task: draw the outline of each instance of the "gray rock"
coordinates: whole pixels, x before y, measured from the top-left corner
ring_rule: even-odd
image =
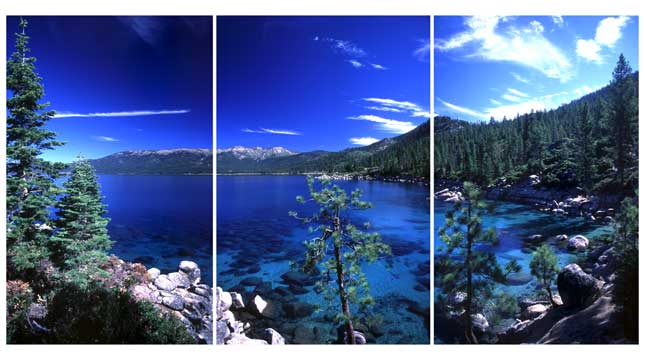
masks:
[[[275,330],[271,328],[267,328],[266,330],[265,328],[263,340],[267,341],[269,345],[283,345],[285,344],[285,340],[283,336]]]
[[[230,331],[225,321],[217,321],[216,324],[216,335],[215,333],[216,339],[216,344],[220,345],[225,344],[226,338],[230,335]]]
[[[201,280],[201,271],[196,263],[189,261],[181,261],[179,267],[179,271],[187,276],[190,284],[195,285],[199,284]]]
[[[243,300],[242,295],[236,292],[232,292],[230,293],[232,300],[232,308],[237,309],[241,309],[245,307],[244,301]]]
[[[154,285],[161,290],[170,291],[174,290],[177,286],[174,282],[169,279],[167,275],[163,274],[158,276],[156,280],[154,281]]]
[[[489,327],[489,323],[484,315],[480,313],[476,313],[476,314],[471,315],[471,318],[473,330],[483,333],[487,331]]]
[[[221,291],[221,288],[218,288],[218,312],[222,313],[225,312],[230,309],[230,308],[232,304],[232,298],[230,293],[229,292]]]
[[[175,283],[177,288],[178,287],[182,288],[186,288],[190,287],[191,283],[187,275],[184,274],[179,272],[173,272],[169,274],[168,275],[169,280]]]
[[[543,304],[533,304],[535,305],[528,306],[522,313],[522,318],[531,320],[539,316],[548,310],[548,307]]]
[[[268,344],[265,340],[253,339],[247,337],[246,335],[234,333],[235,334],[231,334],[230,338],[226,341],[226,344],[231,345],[268,345]]]
[[[604,283],[587,274],[576,264],[569,264],[562,269],[558,275],[557,282],[558,292],[562,299],[564,306],[568,308],[582,308],[587,306],[597,298]]]
[[[181,296],[175,295],[171,296],[163,297],[162,302],[164,305],[174,310],[180,311],[183,310],[185,304],[184,300]]]
[[[589,245],[589,241],[585,236],[581,235],[577,235],[567,240],[567,246],[568,250],[573,251],[585,250],[588,246]]]
[[[161,273],[159,269],[155,268],[151,268],[147,270],[147,272],[148,278],[152,281],[156,280]]]

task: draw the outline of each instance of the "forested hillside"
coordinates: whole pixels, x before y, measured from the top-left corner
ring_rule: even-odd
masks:
[[[621,55],[613,72],[610,84],[601,89],[553,110],[531,112],[512,119],[475,124],[443,117],[435,117],[435,179],[469,180],[485,186],[503,177],[512,182],[531,174],[539,175],[544,186],[559,188],[579,187],[591,192],[631,194],[637,186],[638,168],[638,72],[633,72],[625,58]]]

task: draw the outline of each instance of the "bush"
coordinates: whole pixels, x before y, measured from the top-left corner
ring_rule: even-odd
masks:
[[[162,313],[151,304],[141,301],[137,301],[126,291],[108,288],[98,283],[93,283],[83,289],[73,284],[66,284],[56,291],[51,301],[45,321],[45,326],[52,330],[52,335],[48,342],[66,344],[172,344],[195,343],[195,339],[191,336],[183,324],[171,315]]]

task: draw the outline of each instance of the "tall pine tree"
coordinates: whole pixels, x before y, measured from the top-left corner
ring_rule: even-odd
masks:
[[[504,270],[500,267],[493,252],[477,250],[479,244],[498,245],[498,239],[494,228],[484,230],[482,224],[482,217],[487,210],[488,206],[483,200],[480,189],[472,183],[464,182],[464,199],[455,203],[454,208],[446,213],[445,226],[439,229],[439,236],[445,246],[445,255],[438,259],[439,264],[435,269],[438,285],[447,293],[465,292],[464,310],[465,340],[469,343],[478,343],[477,338],[473,330],[472,320],[474,316],[484,305],[486,301],[492,295],[494,283],[504,283],[508,274],[519,271],[520,267],[515,260],[509,261]]]
[[[28,42],[29,38],[26,34],[27,20],[20,19],[20,32],[16,34],[15,51],[7,62],[7,90],[11,97],[7,101],[7,213],[7,238],[8,276],[13,277],[19,272],[34,269],[40,261],[48,257],[48,242],[52,229],[50,224],[48,207],[53,204],[56,194],[55,180],[63,168],[62,164],[48,162],[39,157],[44,150],[49,150],[63,144],[55,139],[55,133],[45,129],[45,124],[54,116],[54,111],[46,111],[49,104],[41,102],[45,94],[41,77],[37,74],[35,66],[36,58],[29,56]]]
[[[104,217],[106,209],[103,203],[98,182],[93,168],[87,160],[79,157],[73,166],[71,175],[64,185],[66,194],[57,203],[57,233],[51,238],[52,252],[52,259],[67,276],[69,280],[80,285],[86,285],[91,278],[101,274],[100,265],[107,260],[107,251],[111,248],[112,242],[109,237],[106,227],[110,219]]]

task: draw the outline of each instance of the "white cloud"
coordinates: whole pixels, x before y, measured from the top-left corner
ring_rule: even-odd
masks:
[[[388,70],[388,68],[378,64],[371,63],[371,65],[374,69],[383,70]]]
[[[364,108],[378,111],[394,112],[399,113],[403,112],[403,110],[397,108],[382,106],[368,106]]]
[[[482,119],[487,119],[486,114],[464,107],[453,104],[445,101],[439,98],[436,99],[439,101],[445,106],[450,109],[459,113],[465,114],[468,115]]]
[[[581,97],[590,93],[598,89],[599,88],[594,89],[587,85],[584,85],[572,91],[579,97]]]
[[[586,40],[582,39],[578,39],[576,43],[576,54],[581,57],[590,62],[602,63],[602,58],[600,54],[601,49],[597,42],[593,39]]]
[[[507,91],[512,94],[517,96],[524,97],[529,97],[529,95],[516,89],[512,88],[508,88]]]
[[[522,28],[507,26],[503,29],[498,28],[500,21],[510,22],[509,18],[476,16],[467,18],[465,23],[468,28],[466,31],[459,33],[448,39],[438,39],[435,46],[441,51],[453,51],[464,47],[468,44],[474,45],[467,50],[466,56],[479,58],[489,61],[508,61],[538,70],[548,77],[559,79],[563,82],[568,81],[571,77],[572,64],[562,51],[548,40],[543,34],[543,25],[538,22],[532,22],[528,27]]]
[[[520,114],[520,115],[528,113],[532,111],[537,111],[546,109],[546,105],[542,102],[534,99],[523,102],[514,104],[506,105],[499,106],[486,109],[486,118],[494,117],[497,120],[501,120],[505,117],[508,119],[513,119],[516,115]]]
[[[399,101],[391,99],[383,98],[363,98],[364,102],[365,101],[376,103],[382,106],[408,111],[419,111],[423,110],[422,107],[414,103],[405,101]]]
[[[369,137],[354,137],[349,139],[349,140],[352,144],[365,146],[370,145],[379,141],[380,140],[375,138]]]
[[[364,66],[363,65],[361,62],[351,59],[352,60],[348,60],[348,61],[352,66],[356,68],[360,68]]]
[[[54,114],[54,118],[58,118],[81,117],[85,118],[96,117],[125,117],[142,116],[161,115],[165,115],[184,114],[190,112],[190,110],[143,110],[141,111],[132,111],[110,112],[88,113],[80,113],[62,112]]]
[[[414,117],[421,117],[430,118],[430,112],[428,111],[416,111],[412,113],[413,118]]]
[[[397,134],[401,134],[406,133],[414,129],[416,126],[411,122],[389,119],[374,115],[360,115],[356,116],[348,117],[348,119],[359,120],[363,120],[377,123],[379,128],[384,131],[391,133]]]
[[[414,57],[418,60],[424,62],[429,61],[430,49],[430,41],[425,39],[424,40],[420,40],[420,45],[413,53]]]
[[[603,47],[613,48],[616,43],[622,36],[622,28],[626,25],[629,20],[629,17],[623,16],[617,17],[608,17],[600,21],[596,29],[595,37],[592,39],[578,39],[576,43],[576,54],[589,62],[594,62],[599,64],[603,63],[603,59],[601,53]]]
[[[564,25],[564,20],[562,16],[552,16],[551,18],[554,24],[559,27],[562,28]]]
[[[350,41],[331,38],[321,38],[317,36],[314,37],[314,41],[321,41],[329,44],[334,50],[345,54],[349,56],[358,57],[363,57],[367,55],[366,51]]]
[[[515,72],[511,72],[510,74],[518,81],[527,84],[531,83],[530,82],[529,80],[523,77],[519,74]]]
[[[603,45],[609,47],[613,47],[618,40],[622,37],[622,29],[627,23],[630,17],[624,16],[620,16],[618,17],[609,17],[601,20],[596,30],[595,40],[598,44]]]
[[[522,100],[520,97],[506,93],[502,95],[502,98],[508,101],[514,102],[518,102]]]
[[[301,133],[296,131],[288,130],[280,130],[265,128],[260,128],[259,130],[255,130],[247,128],[245,128],[240,131],[247,133],[269,134],[288,135],[301,135]]]
[[[494,105],[502,105],[502,103],[501,102],[494,99],[490,99],[490,102]]]
[[[91,138],[98,141],[105,142],[116,142],[120,141],[118,139],[106,136],[92,136]]]

